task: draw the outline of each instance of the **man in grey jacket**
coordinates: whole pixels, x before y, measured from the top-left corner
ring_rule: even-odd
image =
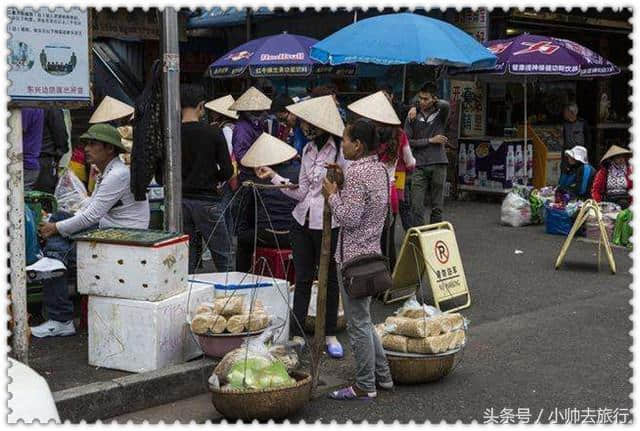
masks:
[[[449,105],[446,101],[437,99],[435,83],[427,83],[419,90],[417,112],[414,117],[411,111],[405,123],[405,130],[416,161],[416,168],[411,177],[411,205],[413,226],[421,226],[425,224],[425,204],[429,201],[431,205],[430,223],[436,223],[442,221],[442,210],[444,202],[444,190],[448,161],[445,148],[448,140],[445,134],[445,130],[449,113]]]

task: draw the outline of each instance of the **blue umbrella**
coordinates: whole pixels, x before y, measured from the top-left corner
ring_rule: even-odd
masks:
[[[496,57],[473,37],[447,22],[411,13],[399,13],[383,15],[359,21],[340,30],[312,46],[310,55],[312,59],[333,65],[358,62],[388,65],[397,65],[414,63],[429,65],[440,65],[460,67],[470,66],[487,68],[495,66]]]

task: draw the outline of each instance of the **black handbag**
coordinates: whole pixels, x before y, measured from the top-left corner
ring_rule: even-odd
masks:
[[[348,262],[344,263],[343,256],[343,237],[344,231],[341,227],[340,238],[340,253],[343,264],[341,270],[341,275],[344,289],[350,298],[362,298],[370,296],[376,296],[392,287],[392,280],[389,268],[389,262],[387,257],[376,253],[363,255],[352,259]],[[390,196],[390,183],[388,174],[385,169],[385,174],[387,181],[387,192]],[[387,214],[391,211],[388,196],[387,205]]]

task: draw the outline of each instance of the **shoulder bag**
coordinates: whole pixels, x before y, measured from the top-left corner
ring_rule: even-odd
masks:
[[[344,229],[341,227],[340,238],[340,252],[342,262],[341,275],[344,289],[351,298],[362,298],[370,296],[376,296],[392,287],[392,280],[389,268],[389,262],[387,257],[376,253],[368,254],[356,257],[345,263],[343,259],[344,254],[343,240]],[[387,183],[387,192],[389,198],[390,183],[387,171],[383,167]],[[387,215],[390,211],[390,204],[388,198],[387,203]]]

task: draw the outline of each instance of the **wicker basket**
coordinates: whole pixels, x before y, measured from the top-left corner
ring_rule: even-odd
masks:
[[[233,420],[240,419],[244,421],[277,419],[281,419],[291,416],[304,407],[309,401],[311,393],[311,376],[306,373],[293,371],[289,373],[297,382],[294,386],[274,389],[262,390],[212,390],[212,402],[216,410],[227,419]]]
[[[448,375],[452,370],[455,362],[460,360],[462,349],[447,355],[433,355],[421,357],[404,357],[387,355],[387,359],[389,364],[392,376],[394,382],[400,384],[419,384],[437,381]]]

